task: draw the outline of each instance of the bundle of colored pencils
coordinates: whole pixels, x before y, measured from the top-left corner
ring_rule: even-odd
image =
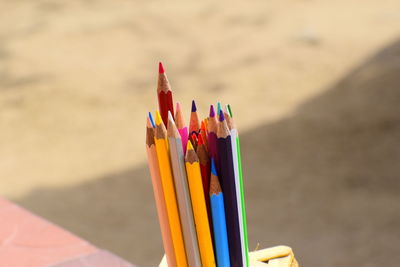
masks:
[[[159,62],[159,73],[157,90],[159,109],[155,114],[155,121],[150,111],[147,119],[146,146],[155,199],[167,261],[169,267],[199,266],[219,266],[248,267],[248,250],[246,220],[243,186],[239,136],[236,128],[231,109],[228,104],[224,110],[218,102],[216,113],[213,105],[210,106],[209,116],[203,120],[199,119],[195,101],[192,102],[189,127],[186,126],[180,104],[176,102],[176,109],[175,114],[171,88],[162,64]]]

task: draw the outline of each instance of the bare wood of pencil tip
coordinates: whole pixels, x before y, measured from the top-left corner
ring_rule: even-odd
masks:
[[[161,61],[159,64],[159,72],[157,88],[157,93],[164,91],[166,94],[168,91],[172,91],[166,74],[163,67]]]
[[[227,123],[229,130],[237,129],[236,128],[236,126],[234,121],[227,112],[224,112],[225,119]]]
[[[194,150],[192,145],[190,141],[188,143],[188,147],[185,158],[185,162],[188,162],[192,164],[195,162],[199,162],[199,159],[195,151]]]
[[[166,138],[167,134],[167,131],[165,126],[160,116],[158,111],[157,110],[156,120],[155,137],[157,139],[162,139]]]
[[[177,102],[176,107],[175,122],[178,129],[181,129],[185,127],[186,126],[185,123],[183,116],[183,115],[180,104],[181,103]]]
[[[206,165],[209,161],[208,153],[207,152],[205,148],[204,144],[200,145],[198,145],[197,148],[197,155],[199,159],[200,164]]]
[[[224,113],[224,114],[227,121],[228,126],[230,130],[235,129],[237,129],[236,124],[234,119],[230,114],[228,104]]]
[[[169,111],[168,114],[168,122],[167,133],[168,137],[172,137],[177,139],[181,139],[181,137],[178,130],[176,125],[174,121],[171,113]]]
[[[218,177],[213,174],[211,174],[210,185],[210,193],[209,191],[210,196],[214,194],[217,195],[222,192],[222,190],[219,182]]]
[[[208,133],[212,132],[217,133],[217,128],[218,128],[217,124],[218,125],[216,117],[215,116],[213,117],[209,117],[207,128]]]
[[[220,138],[225,138],[230,135],[229,128],[228,128],[226,120],[222,120],[224,121],[220,121],[218,124],[217,137]]]
[[[149,117],[147,117],[146,126],[146,145],[149,147],[155,144],[154,138],[155,132],[154,128],[153,128],[151,123]]]

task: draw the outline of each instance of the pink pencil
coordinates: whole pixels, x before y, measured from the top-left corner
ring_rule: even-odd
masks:
[[[181,137],[184,154],[186,154],[186,151],[188,139],[188,129],[184,121],[180,103],[178,102],[176,103],[176,107],[175,122]]]

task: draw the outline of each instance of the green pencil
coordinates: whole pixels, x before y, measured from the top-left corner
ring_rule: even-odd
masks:
[[[239,181],[240,195],[242,218],[244,245],[246,265],[246,267],[250,266],[249,265],[249,261],[248,252],[249,254],[248,245],[247,222],[246,217],[246,213],[244,195],[244,188],[243,184],[242,167],[241,159],[240,142],[239,135],[236,129],[236,136],[235,140],[236,144],[237,157],[239,176]],[[236,128],[235,126],[233,119],[232,112],[230,105],[228,103],[227,107],[227,111],[228,111],[231,118],[231,120],[232,126]]]

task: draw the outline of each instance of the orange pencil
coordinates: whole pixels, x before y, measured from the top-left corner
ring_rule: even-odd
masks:
[[[146,148],[148,160],[149,167],[151,176],[157,212],[159,220],[162,238],[164,248],[166,255],[168,266],[177,266],[171,237],[171,233],[167,215],[166,210],[166,205],[161,180],[159,166],[157,160],[157,155],[154,138],[154,129],[150,121],[149,117],[147,117],[146,134]]]
[[[193,99],[192,104],[191,113],[189,125],[189,134],[191,135],[194,133],[196,133],[196,136],[199,132],[200,128],[199,118],[197,112],[197,108],[194,100]]]
[[[180,219],[178,208],[171,165],[170,160],[169,149],[166,129],[163,123],[159,112],[157,110],[155,124],[156,124],[154,141],[156,146],[157,156],[164,195],[166,204],[167,215],[169,222],[174,250],[176,256],[177,266],[188,266],[184,244]]]
[[[204,120],[201,122],[200,135],[202,136],[205,147],[208,152],[208,146],[207,133],[206,120]]]

